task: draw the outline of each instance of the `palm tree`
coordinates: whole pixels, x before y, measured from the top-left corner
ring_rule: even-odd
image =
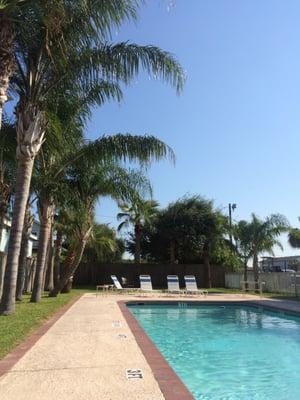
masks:
[[[70,278],[75,272],[81,260],[86,245],[90,238],[92,232],[94,221],[94,207],[99,197],[104,196],[109,196],[118,201],[122,200],[124,201],[133,196],[137,189],[144,191],[149,186],[149,182],[140,172],[128,171],[116,164],[87,168],[82,162],[69,175],[69,181],[68,183],[73,202],[72,210],[70,213],[69,226],[71,233],[68,238],[69,248],[63,265],[59,282],[49,294],[51,296],[56,296],[64,287]]]
[[[274,214],[264,220],[259,219],[254,213],[251,216],[251,220],[248,227],[250,248],[251,248],[251,255],[253,258],[253,266],[254,280],[256,283],[256,289],[258,289],[257,282],[258,284],[259,277],[258,258],[261,253],[268,253],[273,254],[273,249],[275,245],[282,249],[282,245],[278,238],[282,232],[286,232],[289,228],[289,224],[286,218],[279,214]]]
[[[65,191],[59,187],[59,183],[69,172],[69,167],[72,166],[72,162],[85,162],[87,169],[94,168],[98,165],[109,167],[109,162],[114,162],[126,159],[134,160],[136,162],[150,162],[152,158],[157,160],[162,159],[169,155],[173,157],[172,150],[157,139],[150,137],[123,135],[118,135],[106,136],[94,141],[78,147],[61,158],[51,165],[48,164],[46,170],[39,177],[40,186],[37,190],[39,199],[40,218],[41,224],[36,272],[34,287],[30,300],[35,302],[40,300],[47,252],[47,246],[52,225],[55,208],[60,202],[62,193]]]
[[[122,203],[118,206],[121,208],[122,212],[118,213],[117,218],[119,220],[123,220],[118,227],[119,231],[132,225],[134,228],[135,248],[134,259],[136,263],[140,263],[141,255],[141,241],[143,230],[143,226],[146,224],[150,224],[157,214],[159,204],[154,200],[144,200],[138,197],[131,200],[130,204]]]
[[[85,32],[85,36],[80,39],[85,43],[95,39],[99,34],[102,38],[110,34],[111,30],[114,26],[119,27],[124,20],[136,19],[138,8],[138,1],[134,0],[119,0],[113,1],[109,0],[93,1],[79,0],[75,2],[66,2],[63,0],[0,0],[0,117],[0,130],[1,128],[3,107],[7,99],[7,93],[9,86],[10,79],[17,66],[20,61],[16,52],[16,48],[33,39],[32,36],[38,27],[42,27],[42,31],[46,33],[45,40],[45,44],[49,53],[51,53],[53,44],[61,48],[61,58],[65,56],[64,50],[65,40],[72,24],[76,28],[78,32]],[[78,39],[73,31],[73,40],[75,44]]]
[[[45,272],[47,253],[47,249],[56,206],[61,206],[61,201],[65,202],[64,190],[60,185],[69,173],[69,168],[75,163],[84,161],[87,169],[93,169],[98,165],[102,166],[110,162],[114,162],[126,159],[134,160],[140,162],[150,162],[152,158],[159,159],[164,158],[169,155],[173,156],[172,150],[158,140],[152,137],[147,137],[127,135],[116,135],[114,136],[105,136],[93,142],[82,143],[72,147],[66,143],[64,147],[65,153],[60,149],[61,155],[55,159],[51,153],[50,161],[44,151],[41,164],[38,162],[36,166],[38,169],[38,176],[33,181],[34,187],[38,197],[38,208],[40,212],[40,229],[39,244],[35,278],[31,301],[35,302],[39,301],[41,297],[43,278]],[[61,245],[61,235],[58,235],[59,246],[58,251]]]
[[[71,46],[64,51],[69,56],[61,62],[61,50],[54,47],[50,55],[45,41],[45,31],[38,31],[29,43],[21,43],[24,45],[17,51],[18,69],[12,81],[12,87],[20,99],[17,108],[17,136],[18,140],[17,153],[18,166],[15,199],[5,278],[5,285],[1,303],[1,313],[6,314],[13,313],[18,259],[20,251],[21,235],[32,172],[34,160],[40,149],[44,139],[46,124],[44,112],[44,106],[48,96],[60,87],[63,91],[73,86],[80,88],[93,87],[98,96],[98,100],[100,104],[107,98],[121,98],[119,82],[129,83],[141,68],[161,76],[180,90],[183,84],[184,76],[181,68],[174,58],[170,55],[153,46],[140,46],[123,43],[115,45],[99,45],[95,48],[87,46],[74,49],[74,34],[77,38],[77,44],[82,42],[68,26],[69,30],[64,36],[64,43]],[[94,43],[98,44],[95,38]],[[32,18],[31,13],[28,18]]]
[[[13,46],[14,42],[14,32],[12,23],[11,19],[14,13],[23,2],[22,0],[9,2],[5,0],[0,0],[0,44],[1,42],[0,51],[0,128],[1,130],[2,122],[3,108],[5,103],[7,100],[7,93],[9,85],[9,81],[15,67],[15,62]]]
[[[90,239],[87,244],[84,254],[84,262],[93,262],[91,263],[100,262],[111,262],[116,259],[119,261],[121,258],[124,247],[123,242],[117,239],[115,229],[110,228],[108,224],[99,224],[95,223],[93,227],[92,233]]]

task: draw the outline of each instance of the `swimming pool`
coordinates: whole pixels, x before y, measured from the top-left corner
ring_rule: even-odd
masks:
[[[167,304],[148,304],[143,305],[129,304],[129,309],[178,375],[197,400],[295,400],[300,399],[300,317],[241,305],[205,305],[181,303]]]

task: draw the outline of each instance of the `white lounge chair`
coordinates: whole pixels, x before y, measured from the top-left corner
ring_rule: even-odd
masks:
[[[195,294],[200,294],[205,296],[209,293],[207,292],[209,291],[205,290],[198,289],[196,280],[194,275],[186,275],[184,277],[186,288],[186,293]]]
[[[139,276],[140,282],[140,289],[143,291],[151,291],[153,290],[152,286],[151,277],[150,275],[141,275]]]
[[[117,275],[111,275],[111,278],[113,282],[115,288],[119,290],[124,290],[124,289],[120,283],[117,277],[115,276]]]
[[[179,280],[177,275],[168,275],[167,278],[168,292],[171,293],[181,293],[181,291],[179,285]]]

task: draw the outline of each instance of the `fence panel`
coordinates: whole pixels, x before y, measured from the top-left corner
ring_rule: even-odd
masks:
[[[112,284],[110,275],[116,275],[119,279],[126,278],[128,285],[135,287],[139,287],[139,275],[146,274],[150,274],[151,276],[153,287],[159,289],[167,287],[166,275],[178,275],[181,287],[184,287],[184,275],[190,274],[195,276],[199,287],[205,287],[206,279],[206,271],[204,265],[200,264],[150,264],[118,263],[113,264],[81,264],[76,272],[74,279],[74,284],[81,285],[91,285],[93,286],[105,284]],[[225,270],[223,266],[216,265],[218,266],[211,265],[211,272],[213,287],[224,287],[225,283]]]
[[[265,282],[263,289],[264,291],[269,292],[285,293],[290,294],[295,294],[295,286],[291,284],[293,283],[291,278],[295,275],[293,273],[281,272],[268,272],[264,273],[260,273],[259,277],[260,281]],[[225,287],[237,289],[241,288],[241,281],[243,281],[243,273],[225,273]],[[248,281],[254,281],[253,272],[248,271]]]

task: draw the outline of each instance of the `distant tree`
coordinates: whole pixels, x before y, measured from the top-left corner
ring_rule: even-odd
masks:
[[[253,259],[253,265],[254,279],[257,284],[259,277],[258,258],[261,253],[268,253],[273,254],[273,248],[277,246],[282,249],[282,245],[278,238],[281,233],[288,231],[289,227],[289,224],[287,220],[283,215],[279,214],[273,214],[264,220],[260,219],[254,213],[251,215],[251,219],[248,226],[245,224],[246,233],[246,237],[245,246],[247,241],[251,252],[251,256]]]
[[[117,215],[117,219],[122,221],[118,227],[119,231],[125,228],[134,227],[134,257],[136,263],[140,263],[141,255],[141,241],[143,233],[143,228],[146,223],[149,227],[156,216],[158,212],[158,203],[153,200],[144,200],[140,198],[134,198],[129,204],[123,203],[119,205],[122,211]]]
[[[92,262],[97,263],[112,262],[116,262],[121,261],[125,249],[123,240],[116,237],[116,233],[114,229],[110,228],[107,224],[94,224],[92,233],[90,238],[86,246],[83,257],[83,262]]]
[[[203,262],[206,267],[206,286],[211,287],[211,262],[220,256],[222,246],[226,246],[225,240],[226,226],[226,217],[222,215],[220,211],[215,209],[212,201],[206,200],[199,196],[192,196],[183,198],[169,205],[166,209],[159,212],[152,226],[145,224],[143,235],[141,241],[141,249],[142,257],[146,259],[159,262],[182,263],[198,263]],[[134,250],[134,239],[132,236],[127,243],[127,249],[132,253]]]
[[[288,233],[288,240],[290,245],[294,248],[300,248],[300,229],[298,228],[291,228]],[[298,217],[299,221],[300,221],[300,216],[299,219]]]

